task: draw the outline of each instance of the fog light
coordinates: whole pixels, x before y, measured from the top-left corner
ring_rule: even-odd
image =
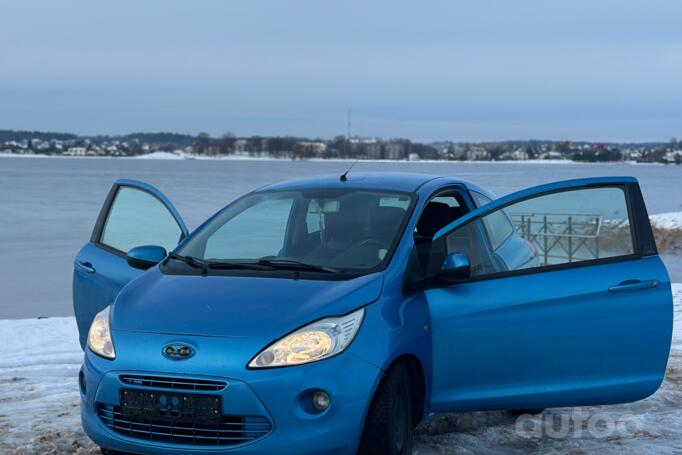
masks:
[[[312,401],[314,408],[319,411],[324,411],[329,407],[330,401],[330,397],[326,392],[322,391],[318,391],[314,393]]]

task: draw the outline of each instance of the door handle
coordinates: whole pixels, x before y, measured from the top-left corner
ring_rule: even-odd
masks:
[[[91,273],[91,274],[96,272],[96,270],[93,265],[89,262],[85,261],[77,261],[76,263],[77,267],[86,272],[87,273]]]
[[[659,282],[658,280],[648,280],[644,281],[638,280],[626,280],[614,286],[608,288],[609,292],[634,292],[636,291],[654,288],[658,286]]]

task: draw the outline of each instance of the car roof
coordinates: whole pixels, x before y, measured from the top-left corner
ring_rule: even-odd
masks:
[[[261,187],[256,191],[295,190],[317,188],[343,188],[366,189],[409,192],[415,192],[426,183],[436,179],[443,178],[442,176],[416,173],[394,172],[382,172],[364,173],[350,171],[345,182],[340,180],[340,174],[324,175],[286,181]],[[453,183],[458,182],[453,179],[448,179]]]

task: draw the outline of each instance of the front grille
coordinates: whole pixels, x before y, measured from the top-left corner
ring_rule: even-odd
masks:
[[[190,390],[197,391],[218,391],[224,389],[228,384],[223,381],[186,378],[152,376],[132,375],[121,375],[120,380],[126,384],[141,387],[146,387],[158,389]]]
[[[98,407],[98,416],[104,424],[116,433],[133,438],[145,440],[179,444],[211,446],[230,446],[250,442],[265,436],[271,431],[272,425],[267,418],[260,416],[222,416],[221,422],[217,424],[201,424],[188,421],[174,421],[140,418],[132,418],[123,414],[118,406],[100,405]]]

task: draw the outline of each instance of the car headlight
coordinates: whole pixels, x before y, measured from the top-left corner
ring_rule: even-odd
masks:
[[[115,351],[110,328],[110,306],[107,306],[105,309],[96,314],[89,329],[88,338],[88,346],[93,353],[108,359],[115,359]]]
[[[333,356],[345,350],[353,340],[357,333],[362,321],[365,309],[362,308],[344,316],[321,319],[299,329],[267,347],[250,361],[248,368],[267,368],[298,365],[313,362]]]

